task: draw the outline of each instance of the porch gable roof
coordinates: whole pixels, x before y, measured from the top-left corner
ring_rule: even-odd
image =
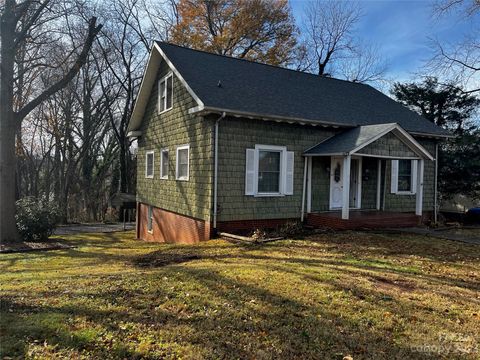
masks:
[[[304,156],[320,156],[343,155],[352,155],[358,152],[365,147],[391,132],[396,136],[410,149],[420,158],[432,160],[434,159],[432,155],[397,123],[382,124],[359,126],[335,135],[325,140],[304,152]]]

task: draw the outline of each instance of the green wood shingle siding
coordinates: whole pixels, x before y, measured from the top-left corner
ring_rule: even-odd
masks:
[[[362,190],[361,209],[376,209],[377,187],[378,161],[376,158],[362,157]]]
[[[158,91],[158,80],[167,74],[170,70],[166,63],[162,61],[145,113],[141,129],[143,133],[138,142],[137,173],[137,195],[138,201],[194,218],[209,220],[211,211],[213,162],[212,123],[200,117],[188,114],[188,109],[198,105],[174,74],[173,79],[173,108],[161,114],[157,113]],[[190,143],[189,176],[189,181],[179,181],[175,180],[176,154],[176,147]],[[163,148],[169,148],[169,161],[168,180],[160,179],[160,156]],[[149,150],[155,150],[154,165],[154,179],[145,179],[145,153]]]
[[[311,209],[313,212],[318,211],[325,211],[329,210],[330,188],[330,176],[329,171],[331,163],[331,157],[312,157],[312,176],[311,193],[312,191]]]
[[[386,174],[385,209],[391,211],[415,211],[415,201],[416,203],[415,195],[400,195],[391,193],[391,161],[386,161]],[[424,163],[424,182],[423,211],[434,211],[434,191],[435,161],[425,160]],[[416,139],[432,156],[435,156],[435,143],[433,140],[423,139]]]
[[[373,155],[390,156],[415,157],[417,155],[396,136],[392,133],[388,133],[379,139],[359,150],[358,153]]]
[[[220,122],[219,129],[219,166],[218,189],[219,221],[284,218],[300,218],[304,165],[303,152],[328,137],[335,133],[331,130],[315,127],[248,119],[228,117]],[[254,148],[256,144],[286,146],[288,151],[294,151],[294,194],[280,197],[257,197],[245,195],[245,176],[246,148]]]

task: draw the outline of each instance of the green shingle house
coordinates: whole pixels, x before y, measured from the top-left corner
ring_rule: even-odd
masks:
[[[289,220],[301,220],[313,226],[326,226],[332,228],[347,228],[412,225],[435,216],[436,202],[436,157],[438,142],[449,136],[447,132],[368,85],[350,82],[199,51],[156,41],[152,49],[128,129],[129,136],[138,138],[137,201],[137,235],[140,239],[173,242],[193,242],[209,239],[218,231],[231,231],[275,227]]]

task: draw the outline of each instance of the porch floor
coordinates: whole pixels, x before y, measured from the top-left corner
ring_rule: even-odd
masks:
[[[415,212],[398,212],[380,211],[350,210],[350,220],[345,220],[341,218],[341,211],[334,211],[311,213],[307,214],[306,221],[307,225],[319,228],[343,229],[343,230],[384,228],[401,227],[410,227],[419,226],[422,217],[415,215]]]

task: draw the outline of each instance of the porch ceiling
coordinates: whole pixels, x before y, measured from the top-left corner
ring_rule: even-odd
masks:
[[[360,150],[389,133],[393,133],[404,144],[419,158],[433,160],[433,156],[409,134],[396,123],[388,123],[374,125],[360,126],[343,132],[327,139],[304,152],[304,156],[321,156],[344,155],[352,155],[356,154],[373,157],[386,157],[379,154],[371,153],[362,155]],[[404,156],[392,156],[392,158],[412,158],[411,154]]]

